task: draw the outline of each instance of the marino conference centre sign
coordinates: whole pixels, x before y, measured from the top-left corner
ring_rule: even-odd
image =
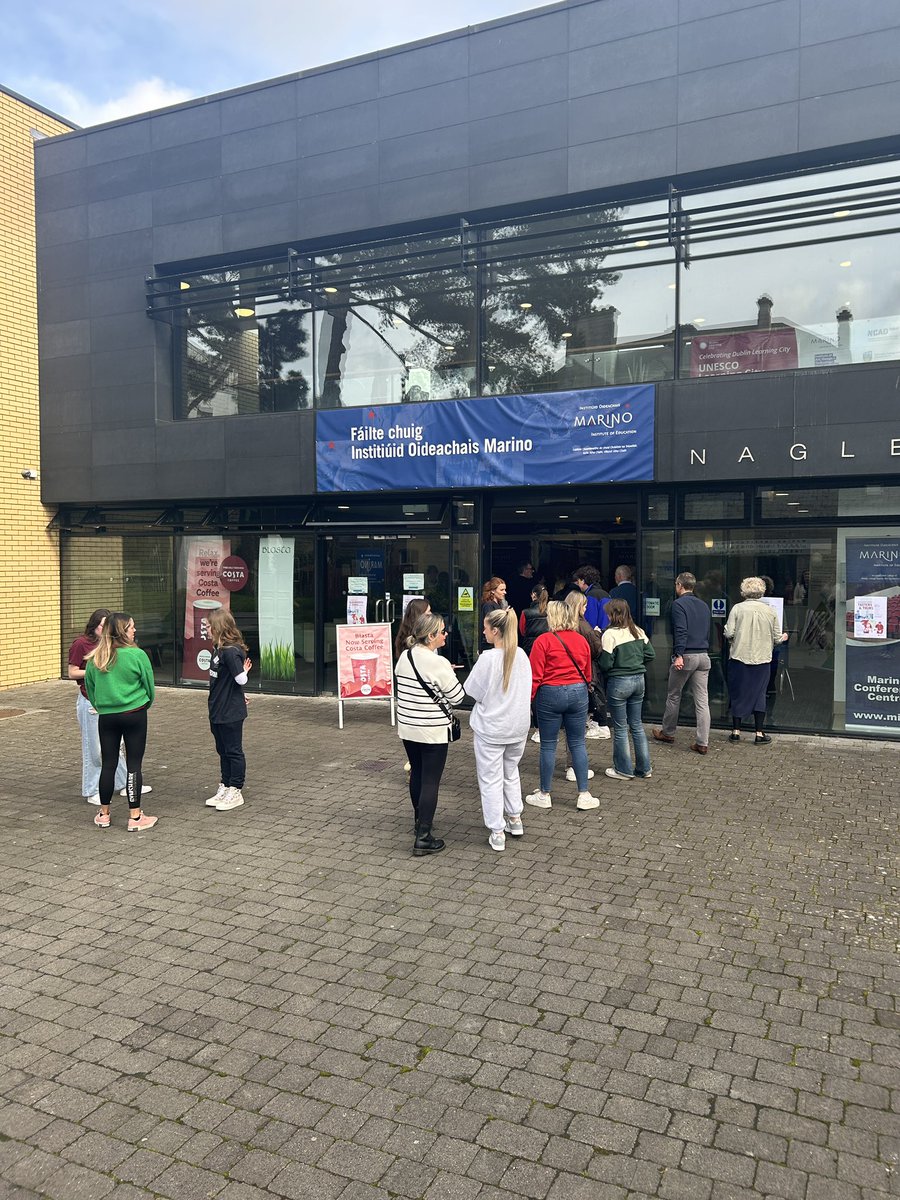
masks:
[[[654,464],[654,386],[639,386],[321,411],[316,416],[317,489],[319,493],[454,488],[529,486],[652,480]]]

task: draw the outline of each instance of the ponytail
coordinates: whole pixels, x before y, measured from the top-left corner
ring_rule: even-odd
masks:
[[[491,611],[485,618],[488,625],[502,634],[502,649],[504,658],[503,669],[503,692],[507,691],[518,644],[517,631],[517,619],[516,614],[512,608]]]

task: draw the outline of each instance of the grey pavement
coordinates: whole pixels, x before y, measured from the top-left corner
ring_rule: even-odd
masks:
[[[769,748],[729,744],[719,731],[705,759],[689,752],[690,730],[672,747],[652,746],[652,780],[608,781],[610,742],[589,742],[600,812],[575,812],[575,785],[557,779],[552,811],[525,809],[526,837],[492,853],[481,822],[469,732],[451,749],[436,824],[449,849],[435,858],[413,858],[402,749],[383,706],[351,706],[339,732],[334,700],[254,697],[246,729],[247,805],[227,814],[203,808],[218,779],[203,694],[162,688],[151,712],[146,771],[157,829],[129,836],[118,797],[110,831],[97,830],[82,799],[73,685],[60,681],[0,693],[0,1124],[0,1195],[6,1200],[204,1200],[419,1200],[742,1200],[876,1200],[900,1193],[900,1019],[897,1012],[896,852],[900,746],[781,736]],[[535,787],[538,747],[528,743],[522,781]]]

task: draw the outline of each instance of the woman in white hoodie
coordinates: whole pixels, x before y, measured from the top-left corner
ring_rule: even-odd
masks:
[[[476,702],[470,721],[485,826],[490,830],[489,845],[496,851],[505,850],[505,833],[515,837],[523,835],[523,799],[518,767],[525,747],[530,724],[531,667],[527,655],[517,644],[516,613],[509,608],[493,610],[485,615],[483,625],[484,638],[490,648],[481,654],[464,685],[466,691]]]

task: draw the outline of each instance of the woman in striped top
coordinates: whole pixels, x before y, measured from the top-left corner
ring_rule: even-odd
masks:
[[[407,639],[407,649],[398,658],[396,670],[398,731],[410,762],[409,791],[415,817],[415,840],[413,853],[419,856],[443,851],[445,843],[432,835],[432,825],[437,803],[439,785],[446,761],[450,734],[450,720],[429,691],[443,696],[449,705],[457,705],[464,699],[464,692],[449,662],[436,652],[445,644],[447,634],[443,619],[439,614],[429,613],[418,618],[411,634]]]

